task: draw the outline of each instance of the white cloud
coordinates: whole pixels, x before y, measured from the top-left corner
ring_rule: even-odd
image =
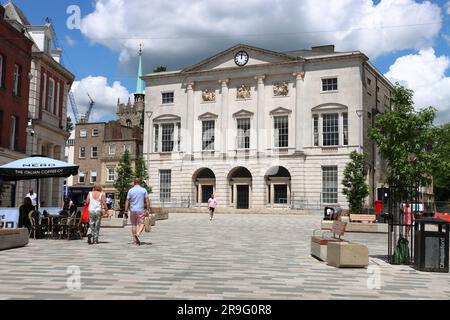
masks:
[[[411,54],[398,58],[386,74],[386,77],[393,82],[397,81],[408,88],[414,90],[414,99],[415,103],[418,108],[426,107],[431,105],[438,109],[437,123],[450,122],[450,77],[446,76],[446,72],[450,67],[450,58],[446,56],[436,56],[434,49],[429,48],[420,50],[417,54]]]
[[[65,42],[71,47],[72,47],[76,44],[76,40],[72,39],[70,36],[66,35],[65,38]]]
[[[448,1],[445,6],[446,8],[447,15],[448,14],[450,14],[450,1]]]
[[[100,76],[89,76],[79,81],[74,82],[72,88],[78,108],[79,114],[86,114],[90,101],[88,94],[91,96],[95,103],[91,113],[90,121],[96,121],[107,116],[114,116],[116,112],[118,97],[122,102],[126,102],[131,95],[128,91],[119,81],[115,81],[112,85],[108,85],[107,78]]]
[[[189,0],[155,0],[151,1],[131,0],[98,0],[95,5],[95,11],[83,18],[81,32],[93,42],[100,43],[120,52],[121,62],[129,62],[130,57],[136,57],[139,43],[144,42],[146,55],[155,65],[166,64],[172,69],[188,65],[237,43],[245,43],[275,50],[289,50],[307,48],[313,45],[334,44],[338,50],[361,50],[373,58],[389,52],[411,48],[418,49],[431,46],[442,25],[441,7],[428,1],[418,2],[411,0],[381,0],[376,6],[372,0],[345,0],[335,1],[297,0],[273,1],[247,0]]]

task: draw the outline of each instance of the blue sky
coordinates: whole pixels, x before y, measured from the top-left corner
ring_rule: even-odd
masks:
[[[76,97],[82,109],[87,102],[87,87],[102,112],[94,113],[98,120],[112,119],[116,100],[113,92],[119,92],[122,97],[135,91],[138,43],[144,43],[143,73],[151,72],[156,66],[166,65],[170,71],[191,64],[237,43],[245,43],[273,50],[294,50],[322,44],[335,43],[337,50],[360,50],[366,53],[381,72],[388,75],[392,81],[397,80],[418,91],[417,104],[438,104],[442,121],[450,121],[450,103],[446,104],[445,100],[450,100],[450,94],[429,101],[425,100],[429,92],[450,90],[450,2],[443,0],[438,1],[390,0],[373,1],[357,0],[342,0],[324,4],[310,0],[249,1],[225,0],[219,1],[191,0],[152,1],[138,0],[14,0],[33,24],[44,24],[45,17],[51,17],[61,46],[65,65],[84,84],[76,86]],[[66,11],[73,4],[81,9],[82,29],[68,30],[66,23],[70,15]],[[427,88],[410,70],[419,65],[418,74],[425,70],[436,73],[425,76],[434,87]],[[276,37],[273,33],[297,31],[295,39]],[[383,29],[376,29],[377,23],[384,25]],[[112,115],[104,116],[105,110]]]

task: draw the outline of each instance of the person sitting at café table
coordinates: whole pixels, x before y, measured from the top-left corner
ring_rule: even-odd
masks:
[[[19,220],[18,227],[21,228],[26,228],[31,229],[31,224],[28,217],[30,212],[35,210],[35,208],[32,204],[32,200],[28,197],[25,197],[22,204],[19,209]]]

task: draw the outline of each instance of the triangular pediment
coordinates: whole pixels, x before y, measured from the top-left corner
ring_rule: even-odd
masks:
[[[208,112],[207,112],[203,114],[198,117],[199,120],[210,120],[217,119],[218,117],[218,115]]]
[[[161,115],[157,117],[153,120],[154,122],[163,121],[181,121],[181,118],[178,116],[170,114],[164,114],[166,115]]]
[[[251,117],[255,114],[254,113],[243,109],[233,114],[234,119],[235,118]]]
[[[292,110],[281,107],[279,107],[275,109],[270,112],[270,115],[284,115],[289,114],[293,111]]]
[[[196,64],[186,68],[182,72],[204,71],[221,69],[234,68],[244,68],[250,66],[284,62],[297,60],[295,58],[282,53],[254,47],[248,45],[240,44],[221,52],[213,56],[203,60]],[[248,61],[245,66],[239,67],[235,62],[235,55],[241,51],[245,51],[249,57]]]

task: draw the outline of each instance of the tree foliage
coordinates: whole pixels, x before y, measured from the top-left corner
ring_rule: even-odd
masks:
[[[117,174],[117,178],[114,185],[118,193],[119,199],[119,206],[121,211],[123,211],[125,206],[125,202],[128,190],[131,188],[133,179],[133,171],[131,165],[129,150],[125,150],[125,151],[118,166]]]
[[[155,68],[153,72],[156,73],[161,72],[165,72],[167,71],[167,67],[163,66],[157,66],[159,67]]]
[[[438,159],[435,161],[439,164],[437,168],[434,169],[435,172],[434,177],[434,185],[435,201],[450,201],[450,123],[448,123],[443,125],[438,128],[439,131],[437,135],[437,139],[434,144],[433,148]]]
[[[70,133],[74,128],[74,126],[72,120],[70,116],[67,116],[66,121],[66,132]]]
[[[364,153],[358,153],[357,151],[353,151],[350,155],[352,161],[347,164],[344,171],[344,178],[342,182],[343,186],[343,194],[346,195],[349,204],[349,208],[351,212],[355,214],[362,213],[364,199],[369,195],[368,187],[366,182],[367,168],[366,161],[368,156]]]
[[[136,159],[135,164],[135,172],[134,176],[140,179],[141,183],[141,186],[146,189],[148,193],[151,193],[152,188],[147,184],[148,178],[148,174],[146,165],[144,159],[140,157]]]
[[[438,139],[441,131],[433,125],[436,113],[436,108],[430,107],[415,111],[413,101],[413,91],[405,88],[397,83],[392,93],[392,110],[376,115],[376,126],[369,131],[370,137],[378,147],[381,155],[388,163],[386,182],[397,191],[397,196],[406,200],[409,196],[408,192],[416,187],[430,185],[433,176],[442,170],[442,162],[433,146]]]

